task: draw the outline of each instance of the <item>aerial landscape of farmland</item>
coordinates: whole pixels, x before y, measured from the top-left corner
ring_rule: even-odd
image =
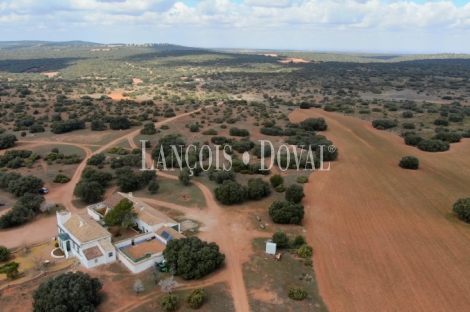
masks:
[[[27,8],[9,1],[0,7],[0,24],[6,27],[0,39],[0,311],[261,311],[466,311],[470,305],[470,270],[470,52],[458,39],[469,20],[468,6],[456,1],[378,3],[343,1],[351,16],[362,9],[363,23],[369,23],[367,4],[376,4],[388,22],[369,28],[369,36],[355,30],[356,22],[330,20],[331,15],[306,17],[298,9],[322,8],[335,1],[277,2],[254,0],[220,2],[209,11],[209,0],[176,2],[170,5],[157,1],[92,1],[80,4],[73,1],[48,7],[35,3]],[[405,6],[417,17],[423,12],[445,10],[457,21],[433,36],[420,33],[434,29],[430,20],[415,22],[399,20],[409,33],[388,23]],[[296,35],[305,33],[296,24],[322,29],[317,36],[327,41],[304,46]],[[173,43],[146,43],[159,37],[144,28],[149,13],[154,27],[175,35]],[[286,16],[281,27],[270,23],[257,30],[244,24],[266,18],[274,21],[280,11],[300,18],[291,20]],[[386,30],[391,38],[402,33],[404,41],[396,47],[373,38]],[[71,12],[82,12],[101,34],[92,33],[79,15],[72,18]],[[264,33],[293,34],[274,44]],[[236,27],[219,29],[215,20],[224,16]],[[340,39],[342,30],[352,35],[364,47]],[[421,38],[447,39],[445,50]],[[199,35],[200,44],[179,31]],[[330,30],[337,23],[341,24],[332,38]],[[197,26],[196,16],[205,22]]]

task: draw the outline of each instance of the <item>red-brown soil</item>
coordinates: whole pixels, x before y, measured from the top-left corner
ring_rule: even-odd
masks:
[[[310,63],[310,61],[305,60],[298,58],[284,58],[286,59],[278,60],[279,63],[291,63],[289,62],[298,63]]]
[[[453,144],[447,153],[427,153],[404,144],[403,139],[391,133],[374,129],[369,122],[319,110],[298,110],[289,115],[291,121],[298,122],[310,117],[324,117],[330,127],[324,133],[339,149],[340,155],[337,161],[331,163],[331,171],[314,172],[306,185],[306,198],[302,201],[306,209],[304,224],[308,241],[314,247],[314,262],[321,295],[331,311],[466,311],[470,305],[470,255],[470,227],[456,219],[452,212],[452,205],[458,198],[470,196],[470,139]],[[414,155],[420,159],[420,167],[418,171],[400,169],[398,161],[405,155]]]

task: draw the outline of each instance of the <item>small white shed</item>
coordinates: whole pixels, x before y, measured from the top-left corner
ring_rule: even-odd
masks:
[[[276,253],[276,243],[268,242],[266,244],[266,253],[269,254],[275,255]]]

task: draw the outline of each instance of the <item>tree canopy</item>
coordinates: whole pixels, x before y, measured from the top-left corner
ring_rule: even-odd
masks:
[[[93,308],[101,302],[101,297],[99,293],[102,287],[102,283],[97,278],[93,278],[89,275],[80,271],[73,273],[71,272],[60,275],[41,284],[33,294],[33,312],[57,312],[61,311],[74,312],[91,312],[96,310]]]
[[[178,275],[187,280],[194,279],[198,279],[212,272],[221,266],[225,258],[225,255],[219,252],[218,244],[201,241],[198,237],[193,237],[178,239],[173,239],[168,242],[166,248],[163,253],[169,267],[174,269],[176,275]]]
[[[225,180],[222,185],[214,190],[215,196],[217,200],[226,205],[239,204],[243,203],[247,199],[248,195],[248,188],[236,182],[229,180]]]
[[[285,199],[290,202],[296,203],[300,203],[303,197],[305,197],[304,190],[302,186],[297,184],[294,184],[287,187],[285,194]]]
[[[286,201],[276,201],[269,207],[269,214],[275,223],[286,224],[300,224],[304,216],[304,209],[303,205],[290,202]]]
[[[105,223],[109,226],[113,226],[117,225],[125,228],[131,226],[135,223],[134,219],[138,216],[133,207],[133,203],[125,197],[110,211],[106,214],[104,219]]]
[[[470,197],[468,198],[461,198],[456,201],[453,206],[453,211],[457,214],[459,219],[468,223],[470,223]]]

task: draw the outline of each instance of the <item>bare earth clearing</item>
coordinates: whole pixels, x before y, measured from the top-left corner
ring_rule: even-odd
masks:
[[[305,60],[298,58],[284,58],[286,59],[278,60],[279,63],[291,63],[289,62],[298,63],[310,63],[310,61]]]
[[[324,117],[330,127],[324,134],[340,148],[340,155],[337,161],[331,163],[331,172],[315,172],[306,186],[306,197],[303,202],[306,208],[304,223],[308,240],[314,249],[314,263],[321,294],[330,311],[465,311],[470,304],[470,292],[470,227],[456,219],[451,211],[453,203],[460,197],[468,196],[470,177],[470,139],[453,144],[447,153],[427,153],[405,145],[402,138],[388,132],[373,129],[371,123],[322,110],[296,110],[290,115],[291,122],[299,122],[309,117]],[[421,168],[417,171],[400,169],[398,161],[405,155],[418,156]]]

